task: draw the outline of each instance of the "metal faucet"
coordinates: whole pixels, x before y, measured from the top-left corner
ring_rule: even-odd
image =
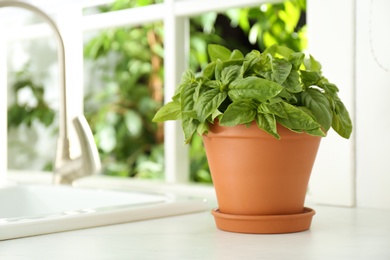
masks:
[[[17,7],[29,10],[43,18],[51,27],[58,43],[57,51],[58,55],[58,63],[60,83],[60,103],[59,114],[60,118],[59,123],[59,135],[54,163],[54,167],[53,184],[71,184],[75,179],[94,174],[102,169],[96,145],[90,128],[83,114],[73,119],[73,123],[79,140],[81,150],[81,154],[79,157],[75,158],[71,155],[69,138],[68,125],[66,87],[65,49],[63,40],[60,31],[55,23],[45,12],[34,6],[25,2],[19,1],[12,1],[0,0],[0,7]]]

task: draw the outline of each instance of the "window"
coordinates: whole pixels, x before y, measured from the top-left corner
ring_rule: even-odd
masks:
[[[180,78],[182,73],[188,65],[189,34],[188,21],[189,17],[212,11],[221,11],[235,7],[257,6],[262,3],[254,0],[212,1],[197,0],[181,1],[167,0],[162,3],[105,13],[83,15],[83,9],[107,3],[114,2],[111,0],[101,1],[61,2],[57,5],[40,1],[36,4],[45,11],[49,12],[55,18],[63,36],[67,53],[67,74],[68,100],[72,100],[72,105],[68,107],[68,116],[72,118],[83,111],[83,77],[81,73],[83,66],[82,44],[83,34],[92,31],[112,27],[141,25],[159,21],[163,21],[165,32],[164,53],[165,81],[164,86],[166,99],[170,99]],[[181,128],[177,122],[168,122],[165,126],[165,177],[168,182],[188,182],[189,171],[188,147],[184,146]],[[51,30],[43,24],[35,24],[21,28],[19,32],[6,31],[7,41],[13,41],[17,39],[40,38],[50,36]],[[277,1],[264,1],[268,3]]]
[[[83,112],[83,91],[80,71],[83,67],[82,50],[83,33],[93,30],[114,26],[137,25],[146,24],[157,21],[163,21],[165,30],[165,98],[170,99],[180,78],[188,63],[188,18],[193,16],[211,11],[220,11],[235,7],[257,6],[264,2],[270,3],[281,2],[274,0],[263,1],[255,0],[166,0],[161,3],[137,8],[108,13],[83,16],[81,9],[113,1],[107,0],[59,1],[57,5],[49,1],[33,1],[44,9],[56,14],[58,24],[64,35],[68,56],[73,57],[68,60],[68,84],[72,97],[72,103],[67,114],[71,117]],[[320,163],[316,167],[320,172],[321,177],[313,176],[315,185],[319,187],[318,183],[325,184],[319,195],[314,194],[314,198],[319,197],[321,202],[334,204],[349,205],[354,204],[354,169],[353,146],[352,141],[342,145],[341,156],[346,160],[338,160],[338,165],[329,168],[328,157],[321,155]],[[183,138],[180,125],[176,122],[167,122],[165,126],[165,174],[166,182],[186,182],[188,178],[188,167],[189,163],[187,147],[183,145]],[[25,27],[16,32],[7,31],[0,22],[0,30],[5,37],[0,38],[0,97],[0,105],[6,103],[6,90],[4,86],[7,78],[6,72],[6,43],[14,38],[44,37],[50,34],[50,30],[37,25]],[[321,23],[327,19],[326,14],[330,12],[322,12],[324,4],[320,4],[316,1],[310,1],[311,7],[308,13],[314,10],[309,17],[309,24],[313,23],[312,32],[309,36],[315,38],[321,37],[317,31],[330,32],[331,30],[321,30]],[[338,8],[339,16],[344,18],[343,14],[347,9],[350,19],[343,26],[353,27],[354,10],[352,1],[348,1],[345,8]],[[322,52],[325,57],[312,53],[321,60],[325,60],[328,52],[322,51],[330,46],[322,41],[316,41],[312,49],[316,52]],[[344,42],[343,46],[348,49],[353,43],[353,30],[346,34],[340,34],[348,41],[344,41],[339,38],[338,43]],[[331,185],[340,179],[335,180],[336,175],[341,176],[341,182],[334,187],[337,191],[335,196],[327,195]],[[6,165],[6,147],[2,146],[0,154],[0,165]],[[6,143],[6,129],[4,125],[0,128],[0,143]],[[4,123],[6,107],[2,105],[0,118]],[[345,95],[353,95],[353,90],[344,90]],[[353,75],[347,84],[354,82]],[[335,7],[330,2],[326,7]],[[352,60],[351,56],[347,56],[348,62]],[[335,75],[335,81],[342,77]],[[326,174],[327,169],[331,171],[331,175]],[[333,52],[341,48],[331,48]],[[352,72],[355,68],[348,67]],[[7,169],[0,169],[3,173]],[[336,15],[332,8],[332,14]]]

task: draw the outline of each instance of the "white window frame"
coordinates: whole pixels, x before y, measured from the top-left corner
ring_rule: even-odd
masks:
[[[7,46],[5,41],[0,39],[0,123],[0,144],[4,144],[0,146],[0,185],[5,182],[7,169],[7,127],[7,67],[7,50],[6,48]],[[4,35],[2,33],[2,28],[0,23],[0,35]]]
[[[174,92],[182,73],[188,66],[189,39],[188,22],[190,17],[213,11],[222,11],[230,8],[259,6],[263,3],[271,3],[284,2],[280,0],[166,0],[160,4],[101,14],[91,15],[83,17],[80,10],[95,3],[113,2],[109,0],[60,1],[64,5],[56,5],[49,1],[35,0],[35,4],[43,3],[41,8],[58,14],[58,25],[64,33],[65,45],[74,43],[66,39],[77,37],[80,45],[83,33],[91,30],[130,25],[141,25],[156,21],[163,21],[165,30],[164,41],[165,55],[164,59],[165,73],[164,89],[165,93],[165,102],[169,101]],[[354,139],[339,146],[339,153],[335,155],[320,153],[314,171],[320,172],[313,175],[312,180],[313,189],[311,190],[313,199],[327,204],[350,206],[354,205],[355,196],[354,175]],[[323,55],[323,50],[329,44],[314,40],[322,36],[321,20],[324,15],[329,22],[327,14],[332,13],[332,17],[338,16],[343,18],[345,11],[351,20],[345,25],[354,31],[354,10],[347,9],[354,6],[354,0],[341,1],[332,0],[331,3],[315,0],[308,0],[309,25],[309,37],[313,42],[309,41],[310,48],[318,59],[323,62],[327,75],[332,74],[332,68],[326,63],[332,60],[331,56]],[[165,127],[165,181],[171,183],[184,183],[189,181],[189,166],[188,149],[184,144],[182,131],[178,122],[166,122]],[[83,65],[82,55],[80,55],[81,46],[74,48],[65,47],[68,51],[72,48],[74,58],[71,66],[67,66],[68,82],[74,82],[74,87],[68,86],[73,98],[75,94],[78,105],[74,106],[74,97],[71,106],[67,107],[73,110],[68,112],[70,117],[82,112],[83,103],[83,88],[76,85],[82,83],[79,72]],[[42,25],[26,26],[19,31],[7,31],[5,39],[0,39],[0,74],[4,66],[4,53],[1,42],[40,37],[50,36],[50,30]],[[352,74],[347,83],[351,83],[352,88],[342,92],[349,91],[346,95],[349,109],[354,106],[354,69],[352,65],[343,72]],[[329,8],[333,5],[338,6],[343,2],[346,8],[337,8],[341,14],[335,14],[333,9],[329,12],[318,12],[322,6]],[[344,47],[354,49],[353,34],[344,35],[346,41]],[[0,153],[1,157],[0,165],[6,165],[6,146],[2,146]],[[327,143],[331,146],[340,145],[338,138],[331,137],[322,143]],[[0,143],[6,143],[6,130],[3,126],[0,130]],[[3,123],[6,118],[6,108],[3,104],[0,108],[0,119]],[[3,72],[0,76],[0,85],[5,85],[6,78]],[[0,96],[4,100],[6,88],[0,87]],[[328,165],[329,158],[337,160],[337,165]],[[336,75],[331,75],[332,81],[338,82],[340,78]],[[353,50],[347,58],[353,65]],[[334,147],[329,150],[326,144],[319,149],[334,151]],[[335,196],[329,194],[329,190],[336,190]],[[78,22],[69,23],[67,16]],[[337,187],[330,187],[332,182],[338,183]],[[6,172],[6,168],[2,168],[0,172]],[[343,181],[339,182],[340,175]],[[78,82],[73,81],[78,78]]]

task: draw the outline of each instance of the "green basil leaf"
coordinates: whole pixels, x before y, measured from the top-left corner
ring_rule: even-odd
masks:
[[[324,89],[326,93],[328,93],[332,95],[333,95],[340,91],[339,90],[335,84],[330,83],[326,82],[327,83],[322,83],[318,85],[320,87]]]
[[[197,119],[197,115],[195,110],[192,110],[188,111],[183,111],[182,114],[182,118],[188,118]]]
[[[161,122],[169,120],[176,120],[181,118],[181,108],[180,103],[175,101],[171,101],[159,109],[155,115],[152,120],[154,122]]]
[[[219,89],[210,89],[202,94],[199,99],[195,104],[196,114],[197,112],[198,119],[201,123],[206,121],[207,118],[217,110],[221,103],[225,100],[227,96],[227,92],[222,92],[221,93]]]
[[[325,136],[325,133],[321,129],[321,125],[316,122],[310,115],[306,113],[298,107],[292,105],[285,102],[279,103],[282,105],[285,112],[288,116],[288,118],[275,117],[280,124],[293,131],[300,132],[304,131],[311,134],[321,136]]]
[[[236,49],[234,49],[229,58],[230,60],[239,59],[243,59],[244,57],[244,56],[241,51],[240,51]]]
[[[299,79],[299,73],[296,71],[294,70],[293,69],[284,82],[283,85],[289,93],[298,93],[302,91],[303,90]]]
[[[204,123],[200,123],[197,127],[197,130],[196,130],[199,135],[207,134],[207,133],[209,129],[209,127],[208,122],[202,122]]]
[[[351,119],[347,110],[343,103],[339,100],[335,101],[336,108],[333,114],[333,118],[332,127],[338,134],[344,138],[348,139],[350,136],[352,132],[352,128],[353,128]]]
[[[211,117],[212,115],[211,120],[211,122],[214,122],[215,119],[221,115],[222,115],[222,111],[221,113],[217,108],[212,114]]]
[[[196,130],[199,123],[198,121],[193,118],[196,117],[196,113],[194,110],[194,105],[195,103],[194,98],[194,94],[198,85],[198,83],[191,83],[193,84],[188,84],[184,87],[182,89],[180,94],[181,106],[181,110],[182,126],[185,138],[185,142],[188,143],[191,141],[192,137]]]
[[[206,79],[205,81],[201,80],[198,81],[193,95],[193,99],[196,103],[200,96],[202,96],[204,92],[208,91],[214,84],[212,83],[208,83],[211,81]]]
[[[262,55],[266,55],[269,56],[267,55],[275,56],[276,53],[278,48],[278,45],[274,44],[268,47],[263,51]]]
[[[256,75],[263,78],[268,80],[270,81],[274,81],[273,72],[271,70],[267,70],[265,71],[256,71]]]
[[[320,72],[312,71],[308,71],[302,70],[300,71],[301,75],[301,79],[303,84],[307,87],[314,86],[312,85],[317,85],[317,84],[322,78],[322,76]]]
[[[276,52],[282,56],[287,59],[293,54],[294,54],[294,51],[291,49],[285,46],[277,46],[276,51]]]
[[[309,59],[304,59],[304,63],[306,70],[310,71],[321,72],[322,67],[320,63],[316,60],[315,60],[313,56],[310,55]]]
[[[249,76],[256,75],[256,71],[257,71],[259,66],[259,62],[261,58],[261,56],[260,52],[256,50],[253,50],[245,56],[240,73],[241,77],[245,77]]]
[[[261,57],[261,53],[257,50],[252,50],[252,51],[247,54],[246,53],[245,60],[252,60],[259,59]]]
[[[299,53],[292,53],[288,59],[292,65],[292,69],[295,70],[299,70],[303,62],[305,57],[304,53],[297,52]]]
[[[211,60],[212,61],[220,60],[222,61],[229,60],[230,57],[232,52],[230,50],[223,46],[215,44],[209,44],[208,47],[208,53]]]
[[[272,63],[273,79],[278,83],[282,85],[285,81],[289,75],[291,71],[292,67],[291,63],[289,61],[282,59],[274,58],[276,59],[273,59]]]
[[[268,71],[272,72],[273,67],[272,69],[273,64],[274,56],[266,52],[263,52],[260,56],[259,65],[259,69],[264,72]]]
[[[223,62],[219,59],[216,60],[215,74],[215,78],[216,80],[220,80],[221,79],[221,75],[223,68]]]
[[[284,89],[279,93],[277,97],[281,98],[285,100],[291,104],[296,104],[298,102],[297,97],[293,94],[289,92],[288,92],[286,88],[282,88]]]
[[[270,114],[264,114],[258,113],[256,117],[256,122],[259,128],[263,129],[265,131],[278,139],[280,139],[280,137],[278,133],[277,134],[276,120],[274,115]]]
[[[244,59],[231,59],[233,60],[222,61],[222,65],[224,65],[221,67],[225,68],[230,66],[239,65],[237,66],[242,66],[242,65],[244,61]]]
[[[306,133],[310,135],[317,136],[325,137],[326,136],[326,132],[325,134],[321,129],[322,128],[314,128],[316,129],[311,129],[305,130]]]
[[[195,101],[194,100],[194,95],[199,83],[197,82],[195,83],[189,84],[182,88],[180,95],[181,105],[181,110],[182,112],[186,111],[190,111],[193,110]]]
[[[173,101],[181,103],[180,102],[180,97],[181,93],[180,95],[181,88],[184,86],[180,85],[178,89],[176,89],[176,91],[173,97],[172,98]]]
[[[299,106],[298,108],[310,116],[317,122],[316,118],[310,109],[304,106]]]
[[[229,86],[228,96],[234,101],[237,101],[243,99],[251,99],[256,100],[260,102],[263,102],[279,94],[283,89],[283,87],[277,83],[265,79],[254,77],[253,75],[249,77],[235,80]]]
[[[204,92],[203,83],[202,81],[198,81],[197,83],[197,87],[196,85],[195,90],[192,97],[195,103],[199,98],[199,97],[201,94],[201,92]]]
[[[199,123],[197,120],[192,118],[184,113],[183,112],[182,119],[182,127],[184,134],[185,139],[185,143],[188,144],[191,140],[193,135],[197,130]]]
[[[325,131],[328,131],[331,126],[332,122],[332,113],[329,101],[328,100],[321,92],[315,89],[307,89],[307,90],[301,93],[301,99],[303,103],[303,105],[310,109],[313,114],[317,120],[318,123],[322,126]]]
[[[220,120],[220,125],[225,126],[233,126],[241,124],[245,124],[254,121],[256,116],[256,106],[253,101],[249,100],[240,100],[231,104],[230,104],[222,116]]]
[[[220,89],[222,89],[223,85],[221,81],[215,80],[208,80],[210,81],[205,81],[204,84],[206,86],[209,88]]]
[[[253,58],[248,60],[246,60],[244,61],[242,66],[241,67],[240,75],[241,77],[245,77],[252,76],[256,74],[256,72],[260,58],[256,57]]]
[[[190,83],[194,81],[195,79],[195,74],[190,70],[185,71],[182,75],[181,79],[181,83]]]
[[[180,99],[182,89],[192,85],[196,80],[195,75],[191,70],[187,70],[182,74],[181,81],[178,87],[175,92],[174,97],[173,95],[172,100],[177,101],[181,100]]]
[[[221,75],[221,80],[223,84],[227,85],[239,77],[241,66],[235,65],[227,67],[226,67],[222,70]]]
[[[284,107],[279,103],[261,103],[258,107],[258,113],[266,114],[270,114],[275,115],[282,118],[288,118],[288,116],[284,110]]]
[[[202,73],[203,77],[205,77],[209,79],[214,79],[215,68],[216,66],[216,62],[213,61],[208,64],[207,65],[203,70]]]

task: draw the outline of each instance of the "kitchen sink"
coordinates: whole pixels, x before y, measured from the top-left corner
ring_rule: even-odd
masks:
[[[112,190],[106,190],[83,188],[76,188],[68,186],[61,186],[16,184],[0,187],[0,240],[10,239],[66,231],[115,224],[144,220],[202,211],[208,209],[207,203],[202,199],[196,199],[165,194]]]

